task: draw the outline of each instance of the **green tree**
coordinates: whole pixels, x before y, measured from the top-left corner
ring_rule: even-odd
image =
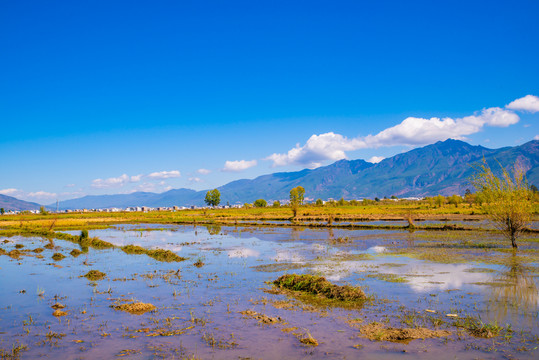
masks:
[[[438,196],[434,197],[434,202],[437,207],[440,207],[445,204],[445,197],[441,195],[436,195]]]
[[[304,201],[305,190],[302,186],[298,186],[290,190],[290,205],[291,205],[294,217],[296,217],[297,216],[298,208],[302,205]]]
[[[323,206],[323,204],[324,204],[322,199],[318,198],[320,199],[317,199],[315,204],[318,206]]]
[[[345,206],[347,202],[344,200],[344,197],[340,197],[342,198],[338,201],[338,205],[341,206]]]
[[[256,207],[266,207],[267,205],[267,204],[266,200],[262,199],[259,199],[255,200],[253,204],[255,208]]]
[[[459,204],[462,203],[463,199],[458,195],[454,194],[448,198],[448,203],[454,205],[456,206],[454,207],[458,207]]]
[[[483,198],[483,208],[497,228],[510,240],[513,248],[518,249],[516,241],[519,236],[528,225],[530,223],[533,211],[533,192],[526,182],[524,170],[516,163],[511,172],[505,169],[501,168],[501,176],[496,176],[485,161],[479,168],[477,174],[472,178],[472,182]]]
[[[220,201],[220,193],[218,189],[214,189],[209,191],[208,191],[205,198],[205,203],[209,206],[215,207],[215,206],[219,205]]]
[[[280,202],[277,200],[276,199],[273,203],[273,207],[276,208],[277,208],[281,206]]]
[[[3,215],[4,215],[5,211],[5,209],[4,208],[0,208],[0,214]]]
[[[40,209],[40,214],[47,215],[48,213],[44,206],[41,206]]]

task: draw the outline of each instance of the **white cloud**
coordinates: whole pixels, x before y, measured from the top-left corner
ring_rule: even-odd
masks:
[[[76,186],[75,184],[68,184],[63,187],[67,188],[72,188]]]
[[[297,146],[290,150],[285,154],[280,154],[274,153],[265,159],[273,161],[273,166],[283,166],[292,164],[301,165],[306,165],[312,168],[320,166],[322,160],[337,160],[346,158],[345,151],[349,151],[361,148],[366,146],[362,139],[349,139],[339,134],[331,132],[318,135],[312,135],[304,146],[295,145]]]
[[[40,199],[52,199],[57,197],[57,194],[55,193],[51,193],[43,191],[39,191],[35,192],[31,192],[27,194],[27,197],[31,198]]]
[[[371,163],[378,163],[385,159],[385,157],[378,156],[374,156],[372,157],[368,160],[367,161]]]
[[[534,113],[539,111],[539,97],[531,95],[526,95],[526,96],[515,100],[508,104],[505,108],[520,111],[528,111]]]
[[[99,189],[107,188],[122,187],[126,184],[132,182],[137,182],[141,180],[141,175],[133,176],[128,176],[127,174],[123,174],[122,176],[105,179],[94,179],[91,186],[94,188],[101,188]]]
[[[150,173],[150,174],[146,176],[153,179],[160,179],[177,178],[181,176],[180,172],[176,170],[172,170],[174,171],[166,171],[156,172]]]
[[[532,139],[535,140],[539,140],[539,135],[537,135]]]
[[[257,161],[255,160],[245,161],[247,160],[241,160],[237,161],[226,161],[224,167],[221,171],[232,172],[237,172],[242,171],[257,165]]]
[[[203,180],[197,177],[192,177],[188,178],[189,183],[190,182],[194,182],[198,183],[203,182]]]
[[[275,153],[264,159],[273,161],[273,166],[300,165],[307,166],[312,168],[320,166],[324,160],[337,160],[346,158],[346,152],[356,150],[368,148],[376,148],[386,146],[418,146],[446,140],[450,138],[457,139],[465,139],[466,135],[474,134],[482,130],[484,126],[505,127],[515,124],[520,120],[519,116],[512,111],[496,107],[484,109],[479,113],[461,118],[427,118],[408,117],[399,124],[384,130],[375,135],[369,135],[364,137],[350,138],[331,132],[318,135],[312,135],[302,147],[298,143],[296,147],[283,154]]]
[[[23,193],[22,190],[17,189],[13,188],[10,188],[6,189],[0,190],[0,194],[6,195],[9,196],[18,196],[18,195]]]
[[[206,175],[212,172],[211,171],[211,170],[206,169],[202,168],[200,169],[197,170],[197,171],[199,174]]]

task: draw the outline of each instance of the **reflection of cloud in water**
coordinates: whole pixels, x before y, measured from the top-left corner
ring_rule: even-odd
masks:
[[[271,259],[275,261],[285,261],[296,262],[300,262],[304,259],[298,254],[287,250],[278,250],[276,251],[277,255],[271,258]]]
[[[367,252],[372,253],[382,253],[386,251],[386,248],[382,246],[375,246],[367,249]]]
[[[425,264],[422,266],[415,266],[411,269],[406,267],[402,270],[408,270],[408,274],[413,274],[419,276],[406,276],[408,283],[415,291],[420,292],[436,289],[441,290],[460,288],[464,284],[479,282],[487,282],[492,280],[492,275],[487,273],[479,273],[469,272],[473,267],[469,265],[461,264]],[[428,277],[421,277],[421,275],[432,275]],[[389,273],[397,273],[394,271],[386,271]]]
[[[260,254],[260,252],[253,249],[247,248],[236,248],[238,249],[233,249],[228,251],[228,257],[235,258],[237,258],[258,257]]]
[[[415,292],[422,292],[436,290],[443,290],[455,288],[460,288],[462,285],[471,283],[492,281],[492,275],[485,273],[476,273],[466,271],[474,267],[469,265],[461,264],[435,264],[431,263],[413,262],[415,263],[399,267],[381,267],[374,269],[374,273],[384,274],[392,274],[406,278],[407,283]],[[331,280],[339,280],[349,276],[354,273],[369,272],[373,271],[373,266],[379,266],[381,262],[377,261],[350,261],[338,263],[327,263],[314,267],[314,272],[320,272],[327,278]]]
[[[313,243],[311,247],[313,251],[319,252],[323,252],[327,251],[327,246],[325,246],[321,244],[315,244],[317,243],[314,244]]]

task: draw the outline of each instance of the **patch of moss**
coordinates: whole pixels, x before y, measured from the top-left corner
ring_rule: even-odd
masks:
[[[310,275],[285,274],[273,282],[277,287],[295,291],[304,292],[324,297],[329,299],[333,299],[343,301],[363,301],[367,299],[366,295],[361,288],[346,285],[344,286],[340,286],[332,284],[323,277]]]
[[[85,277],[89,280],[93,281],[97,281],[103,279],[105,276],[106,278],[106,273],[101,272],[98,270],[90,270],[89,272],[82,276]]]

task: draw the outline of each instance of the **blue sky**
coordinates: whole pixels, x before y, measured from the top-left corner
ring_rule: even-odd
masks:
[[[328,164],[340,158],[378,159],[450,137],[493,148],[522,144],[539,135],[539,48],[538,1],[456,1],[452,2],[414,1],[177,1],[144,2],[132,1],[47,1],[4,2],[0,7],[0,193],[44,204],[88,194],[124,193],[139,190],[161,192],[171,188],[209,189],[237,179]]]

